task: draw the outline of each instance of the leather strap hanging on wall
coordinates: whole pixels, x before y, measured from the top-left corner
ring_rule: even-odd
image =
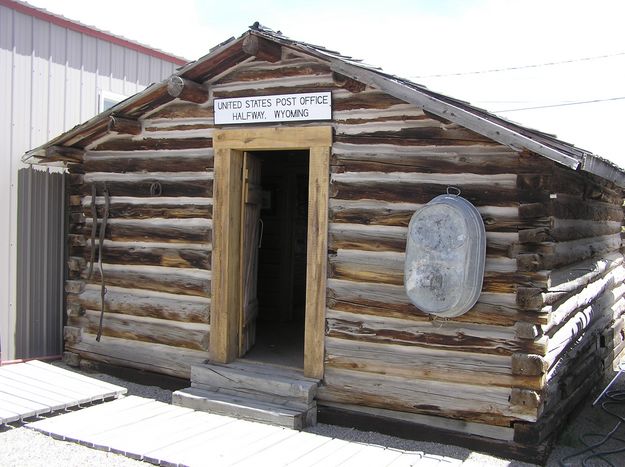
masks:
[[[105,297],[106,293],[105,280],[102,264],[102,255],[103,245],[109,212],[109,203],[110,205],[109,193],[105,183],[103,192],[105,201],[104,211],[101,225],[99,239],[99,246],[98,265],[101,278],[101,310],[97,335],[95,340],[99,342],[102,334],[103,319],[105,308]]]
[[[95,258],[95,240],[97,228],[97,214],[96,201],[97,193],[96,184],[92,182],[91,211],[92,219],[91,242],[91,247],[89,267],[87,278],[88,281],[93,273],[93,269]]]

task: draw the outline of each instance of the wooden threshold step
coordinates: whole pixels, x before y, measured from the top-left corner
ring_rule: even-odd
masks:
[[[276,404],[245,397],[190,387],[176,391],[172,395],[172,404],[206,412],[285,427],[298,430],[316,423],[316,403],[312,403],[308,409],[296,409],[280,404]]]
[[[263,364],[245,363],[239,361],[229,364],[219,364],[211,363],[191,366],[191,382],[203,387],[221,388],[244,393],[252,392],[298,400],[306,404],[312,403],[316,395],[318,385],[318,381],[299,374],[293,370],[273,365]]]

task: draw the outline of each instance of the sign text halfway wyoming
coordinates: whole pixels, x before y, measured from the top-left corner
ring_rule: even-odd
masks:
[[[318,93],[291,94],[249,97],[218,99],[214,99],[214,110],[215,124],[238,124],[272,122],[300,121],[309,120],[331,120],[331,92],[320,92]]]

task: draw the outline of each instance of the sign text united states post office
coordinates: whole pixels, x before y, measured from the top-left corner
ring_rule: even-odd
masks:
[[[215,124],[238,124],[272,122],[315,120],[331,120],[331,92],[320,92],[318,93],[290,94],[250,97],[214,99],[214,106]]]

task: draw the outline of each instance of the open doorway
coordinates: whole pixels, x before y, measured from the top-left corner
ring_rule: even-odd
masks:
[[[212,258],[209,357],[210,362],[227,364],[246,354],[240,349],[250,350],[251,346],[241,345],[249,342],[248,336],[254,335],[246,325],[246,310],[255,308],[246,306],[249,302],[245,294],[248,289],[243,284],[249,262],[244,245],[254,243],[246,241],[245,232],[254,224],[246,205],[258,203],[258,191],[242,189],[244,185],[260,185],[260,180],[248,184],[246,173],[254,174],[254,164],[247,170],[250,159],[246,156],[256,151],[306,150],[309,154],[308,181],[308,220],[304,354],[304,377],[323,379],[327,272],[328,195],[331,150],[333,139],[333,127],[323,126],[222,129],[215,129],[213,134],[214,161]]]
[[[260,174],[255,181],[260,181],[261,203],[258,224],[257,243],[243,245],[244,249],[257,248],[256,278],[249,278],[246,287],[256,290],[257,310],[256,322],[249,331],[255,334],[249,337],[250,341],[244,359],[282,365],[297,368],[304,368],[304,344],[306,293],[306,268],[309,176],[309,150],[292,151],[257,151],[248,153],[248,157],[255,158]],[[252,287],[249,282],[255,279],[256,283]]]

